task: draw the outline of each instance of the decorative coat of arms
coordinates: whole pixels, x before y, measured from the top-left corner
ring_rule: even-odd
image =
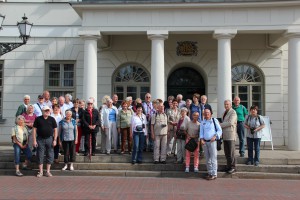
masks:
[[[177,55],[180,56],[197,56],[197,52],[198,52],[196,44],[197,44],[197,42],[187,41],[180,41],[182,42],[177,42],[178,46],[177,44]]]

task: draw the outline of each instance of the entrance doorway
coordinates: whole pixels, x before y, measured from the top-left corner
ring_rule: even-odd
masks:
[[[178,69],[171,73],[168,79],[167,84],[167,94],[168,96],[172,95],[176,98],[177,94],[182,94],[184,100],[188,99],[192,99],[194,93],[199,93],[200,95],[204,95],[205,93],[205,83],[203,78],[200,73],[192,68],[188,67],[183,67]]]

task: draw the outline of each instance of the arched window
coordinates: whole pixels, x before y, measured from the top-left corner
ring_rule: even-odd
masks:
[[[231,71],[232,75],[232,93],[233,91],[232,98],[239,96],[241,100],[241,104],[242,104],[249,110],[250,106],[253,105],[257,105],[259,108],[259,113],[264,115],[264,79],[262,73],[254,66],[250,64],[245,63],[241,63],[233,66]]]
[[[113,76],[113,93],[117,94],[119,98],[120,101],[124,100],[127,96],[132,96],[133,100],[134,100],[139,97],[143,100],[146,93],[150,92],[150,76],[149,74],[143,67],[136,64],[126,64],[117,69]]]

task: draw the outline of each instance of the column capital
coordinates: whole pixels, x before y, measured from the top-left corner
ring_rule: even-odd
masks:
[[[157,39],[160,40],[164,40],[168,39],[168,31],[166,30],[149,30],[148,32],[147,30],[148,39],[153,40]]]
[[[100,30],[90,29],[82,29],[78,31],[78,35],[83,39],[92,39],[96,40],[101,39],[101,35]]]
[[[214,31],[213,38],[218,39],[230,39],[234,38],[237,33],[237,30],[235,29],[218,29]]]
[[[289,29],[282,35],[285,37],[289,39],[294,38],[300,38],[300,29]]]

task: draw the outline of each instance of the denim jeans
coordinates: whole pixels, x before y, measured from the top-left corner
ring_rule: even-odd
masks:
[[[132,158],[132,162],[142,162],[142,154],[144,146],[144,132],[133,132],[133,147]]]
[[[19,145],[17,144],[13,144],[14,152],[14,157],[15,165],[19,165],[20,163],[20,155],[21,151],[23,151],[25,155],[26,159],[30,161],[32,157],[31,151],[28,145],[27,146],[25,149],[21,149]]]
[[[244,127],[244,123],[242,122],[238,122],[237,125],[237,132],[239,139],[239,152],[240,154],[244,154],[245,152],[245,138]]]
[[[260,151],[260,144],[261,138],[251,138],[247,137],[248,154],[248,162],[250,161],[253,165],[253,160],[254,162],[255,163],[259,163]],[[255,153],[254,160],[253,159],[253,144],[254,146]]]

